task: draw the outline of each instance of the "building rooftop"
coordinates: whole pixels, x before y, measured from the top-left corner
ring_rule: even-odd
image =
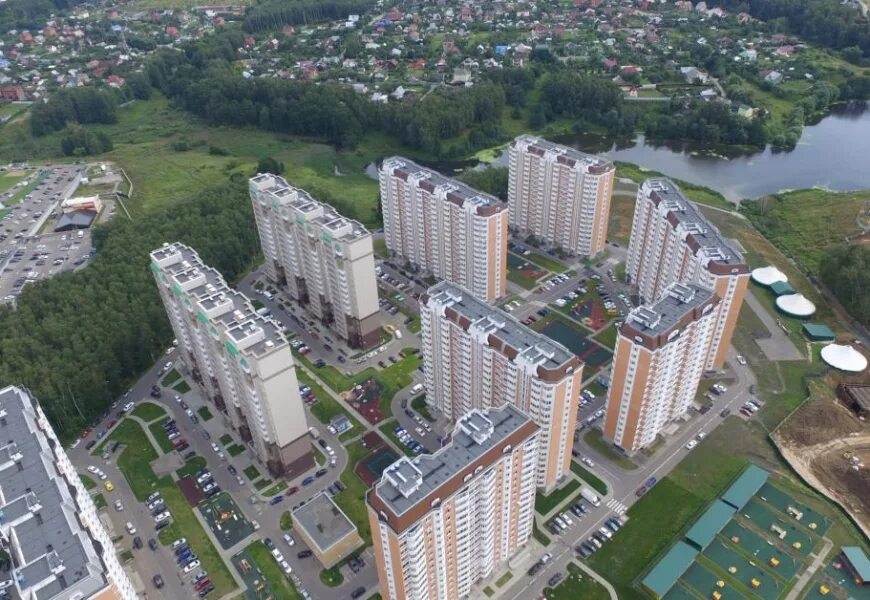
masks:
[[[251,187],[268,194],[272,197],[272,209],[282,209],[282,216],[289,219],[293,213],[301,215],[303,220],[311,222],[317,225],[334,239],[338,239],[346,242],[371,236],[369,231],[358,221],[346,218],[337,212],[332,206],[318,201],[310,196],[306,191],[292,186],[282,177],[266,173],[260,173],[249,180]]]
[[[82,525],[78,515],[80,509],[71,493],[72,486],[59,468],[54,453],[59,444],[53,434],[47,435],[45,429],[50,427],[33,399],[26,390],[10,386],[0,390],[0,437],[3,441],[0,463],[0,534],[10,545],[9,550],[14,558],[11,574],[13,587],[6,590],[13,598],[68,599],[77,597],[88,598],[107,587],[106,568],[101,559],[102,547]]]
[[[726,503],[732,506],[737,510],[741,510],[745,505],[761,488],[767,480],[769,475],[767,471],[755,465],[750,465],[726,491],[720,498]]]
[[[425,188],[430,192],[434,192],[438,189],[443,189],[447,200],[461,206],[475,209],[479,213],[491,214],[507,209],[507,205],[496,197],[477,190],[455,179],[447,177],[435,171],[422,166],[404,157],[392,157],[384,160],[381,168],[381,172],[389,170],[405,180],[414,179],[417,186]]]
[[[711,290],[692,284],[676,283],[667,288],[661,297],[653,304],[643,305],[632,310],[628,315],[621,331],[628,335],[638,335],[654,339],[666,336],[685,327],[690,322],[696,320],[718,302],[718,298]]]
[[[293,512],[294,526],[303,529],[307,535],[318,547],[321,553],[326,551],[352,533],[356,532],[356,527],[324,491],[322,491]]]
[[[528,150],[542,156],[549,153],[556,156],[559,161],[571,167],[578,165],[587,170],[599,174],[614,170],[614,165],[610,160],[596,155],[588,154],[574,148],[554,143],[539,137],[528,135],[520,135],[511,144],[527,144]]]
[[[741,272],[749,272],[748,266],[744,264],[742,256],[727,243],[717,228],[706,219],[696,205],[685,197],[676,184],[665,178],[653,178],[645,180],[641,188],[665,213],[666,217],[673,227],[682,229],[686,234],[686,241],[697,255],[723,267],[739,267]]]
[[[422,304],[435,303],[442,307],[443,313],[447,318],[476,334],[487,336],[489,343],[516,362],[524,361],[550,370],[578,366],[580,361],[570,350],[543,334],[534,331],[524,325],[503,310],[481,301],[458,285],[444,281],[430,288],[421,300]]]
[[[233,344],[232,350],[259,357],[287,344],[282,329],[275,320],[257,314],[247,297],[229,287],[218,271],[204,264],[196,252],[182,243],[165,244],[151,253],[152,268],[162,272],[171,280],[174,287],[180,292],[186,293],[196,305],[197,314],[201,320],[210,322],[221,328]]]
[[[678,541],[668,552],[642,580],[642,585],[653,592],[657,598],[663,598],[693,562],[698,553],[698,551],[682,541]]]
[[[729,522],[736,512],[736,508],[718,499],[713,502],[713,503],[698,519],[686,533],[686,539],[701,550],[705,549],[714,538],[725,526]]]
[[[870,561],[862,548],[857,546],[845,546],[841,549],[843,554],[852,566],[855,572],[864,583],[870,582]]]
[[[429,509],[433,499],[444,500],[461,487],[462,483],[488,465],[473,466],[491,450],[500,448],[507,441],[521,434],[515,443],[521,443],[538,428],[528,417],[510,404],[500,408],[487,411],[474,410],[457,420],[450,442],[433,454],[423,454],[413,458],[402,457],[385,469],[380,479],[370,491],[370,505],[372,495],[377,497],[377,505],[382,505],[394,515],[400,517],[419,505]],[[489,463],[493,463],[501,454],[500,450]]]

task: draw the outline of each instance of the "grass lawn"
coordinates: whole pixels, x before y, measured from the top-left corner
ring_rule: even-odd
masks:
[[[318,465],[322,466],[326,463],[326,459],[325,455],[321,452],[319,448],[312,443],[312,450],[316,461]]]
[[[229,434],[223,434],[219,439],[220,443],[225,447],[230,445],[234,443],[234,441],[231,435]]]
[[[201,456],[196,456],[189,461],[181,468],[176,471],[177,476],[180,478],[190,475],[194,475],[199,470],[206,467],[207,463],[206,459]]]
[[[143,420],[147,423],[150,423],[160,418],[166,417],[166,412],[163,407],[149,402],[143,402],[134,408],[132,412],[133,415]]]
[[[95,481],[89,476],[84,474],[79,474],[79,477],[85,489],[88,490],[94,489],[97,485]]]
[[[304,385],[310,386],[317,399],[316,403],[310,407],[311,414],[323,424],[329,424],[332,418],[342,414],[346,416],[354,426],[346,433],[352,433],[351,437],[358,434],[362,429],[359,420],[353,415],[342,407],[336,399],[311,378],[308,372],[303,368],[297,368],[297,379]]]
[[[383,435],[392,441],[395,445],[398,448],[407,456],[415,456],[415,454],[406,446],[401,442],[393,430],[397,423],[396,419],[390,419],[390,420],[380,425],[379,428]]]
[[[513,576],[509,571],[504,574],[498,579],[496,580],[495,585],[500,588],[504,586],[507,582],[511,580]]]
[[[554,588],[545,588],[544,595],[548,600],[609,600],[610,596],[607,590],[599,583],[594,580],[573,563],[569,563],[567,567],[567,576],[561,583]]]
[[[187,381],[182,379],[182,380],[172,388],[180,394],[187,393],[191,389]]]
[[[615,347],[616,340],[618,335],[615,323],[611,323],[604,329],[593,336],[596,340],[607,348],[613,350]]]
[[[537,522],[533,523],[532,537],[539,542],[542,546],[546,547],[550,545],[551,541],[549,537],[542,531],[538,527]]]
[[[426,404],[425,395],[421,395],[411,400],[411,407],[425,419],[430,422],[434,422],[435,418],[429,413],[428,405]]]
[[[269,486],[273,484],[273,481],[268,479],[260,479],[254,483],[254,486],[257,491],[261,491]]]
[[[339,568],[337,566],[329,569],[324,569],[320,571],[319,576],[322,583],[329,587],[336,587],[342,584],[344,580]]]
[[[234,444],[226,448],[227,452],[231,457],[235,457],[243,453],[246,449],[244,445],[240,444]]]
[[[196,410],[200,418],[205,422],[210,421],[213,417],[211,412],[207,406],[203,406]]]
[[[599,493],[605,496],[608,492],[607,484],[579,463],[573,460],[571,462],[571,470],[576,474],[593,489]]]
[[[615,190],[611,200],[611,207],[608,225],[608,240],[617,242],[624,246],[628,245],[631,230],[636,199],[636,190],[631,192],[618,190]]]
[[[676,183],[684,194],[694,201],[699,203],[730,210],[734,210],[734,205],[726,200],[723,195],[709,188],[670,177]],[[616,162],[616,176],[620,178],[628,178],[639,184],[648,178],[665,176],[655,171],[644,169],[632,163]]]
[[[549,495],[545,495],[540,492],[536,493],[535,504],[535,511],[544,516],[554,509],[580,487],[580,483],[574,479],[570,479],[561,487],[551,491]]]
[[[603,439],[601,430],[597,429],[591,429],[584,436],[584,441],[592,447],[592,448],[617,464],[622,468],[628,470],[634,470],[638,466],[628,458],[617,452],[612,445]]]
[[[243,470],[245,476],[251,481],[255,481],[253,480],[259,479],[260,475],[259,471],[257,469],[254,465],[250,465]]]
[[[357,527],[360,535],[366,545],[371,545],[371,533],[364,498],[368,488],[353,471],[356,464],[371,451],[363,446],[359,440],[345,446],[348,453],[348,462],[340,478],[346,489],[333,496],[334,501]]]
[[[98,510],[106,508],[108,504],[106,499],[102,493],[98,493],[93,496],[93,500],[95,505]]]
[[[507,280],[512,282],[527,290],[530,290],[536,287],[537,281],[519,271],[509,269],[507,273]]]
[[[173,368],[162,378],[161,384],[165,387],[169,387],[179,380],[180,380],[182,376],[177,370],[178,369]]]
[[[554,273],[561,273],[567,271],[568,267],[554,260],[543,255],[532,252],[530,254],[522,256],[524,259],[536,264]]]
[[[165,454],[170,452],[174,449],[172,443],[168,438],[161,422],[155,422],[148,426],[149,430],[156,441],[162,453]]]
[[[251,544],[245,549],[254,561],[261,572],[268,582],[276,598],[291,600],[301,600],[302,598],[280,567],[265,545],[262,541],[258,541]]]
[[[5,192],[18,183],[26,176],[22,175],[12,175],[0,174],[0,193]]]
[[[292,515],[290,511],[283,511],[280,517],[279,525],[282,531],[286,531],[290,530],[293,526],[293,520]]]

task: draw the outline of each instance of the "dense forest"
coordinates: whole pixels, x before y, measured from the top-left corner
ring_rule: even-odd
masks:
[[[52,94],[48,102],[36,103],[33,107],[31,115],[31,130],[35,137],[63,129],[70,123],[86,124],[93,123],[113,123],[117,121],[118,95],[113,89],[89,87],[76,88],[62,88]]]
[[[57,11],[72,8],[90,0],[6,0],[0,3],[0,32],[5,32],[14,29],[39,29],[49,16]]]
[[[798,35],[807,40],[832,49],[845,51],[844,55],[852,59],[856,58],[854,51],[847,51],[849,49],[858,49],[858,57],[870,58],[870,28],[866,19],[862,19],[858,10],[837,0],[707,0],[706,4],[711,7],[720,6],[733,13],[746,12],[756,18],[767,22],[772,28]],[[692,0],[697,4],[700,0]]]
[[[148,266],[148,252],[167,241],[183,241],[199,251],[204,260],[232,280],[251,265],[260,248],[243,180],[216,188],[206,189],[192,198],[130,221],[120,218],[94,229],[94,242],[98,252],[90,265],[81,271],[63,273],[24,290],[15,309],[0,307],[0,381],[25,385],[35,393],[60,436],[69,440],[100,413],[158,358],[173,337]]]
[[[767,141],[763,119],[746,119],[731,111],[726,104],[701,101],[692,102],[687,110],[676,108],[670,112],[648,123],[645,132],[650,139],[666,140],[673,139],[718,144],[761,146]]]
[[[864,327],[870,327],[870,273],[870,248],[863,245],[851,245],[841,244],[828,249],[822,258],[819,269],[819,275],[822,281],[827,285],[849,313],[859,321]]]
[[[245,30],[251,32],[270,29],[279,29],[286,25],[294,25],[307,24],[324,21],[332,21],[345,18],[351,14],[364,14],[373,0],[267,0],[247,9],[243,25]]]

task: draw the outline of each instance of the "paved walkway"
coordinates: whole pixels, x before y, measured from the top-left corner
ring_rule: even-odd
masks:
[[[612,600],[619,600],[615,589],[609,582],[594,571],[583,561],[574,561],[580,568],[583,571],[606,589],[611,599]]]
[[[825,538],[825,543],[822,549],[818,554],[814,556],[812,564],[804,571],[794,586],[785,598],[785,600],[795,600],[800,597],[804,589],[813,577],[818,568],[823,566],[825,560],[833,545],[830,539]]]
[[[755,296],[753,289],[748,289],[745,298],[746,303],[756,314],[770,333],[770,337],[755,340],[758,345],[769,360],[774,361],[801,360],[805,358],[795,346],[791,340],[779,326],[775,319]]]

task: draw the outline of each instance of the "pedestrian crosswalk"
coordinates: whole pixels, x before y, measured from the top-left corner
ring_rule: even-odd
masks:
[[[606,504],[607,507],[619,515],[623,515],[627,511],[627,507],[623,504],[615,499],[616,498],[611,498]]]

